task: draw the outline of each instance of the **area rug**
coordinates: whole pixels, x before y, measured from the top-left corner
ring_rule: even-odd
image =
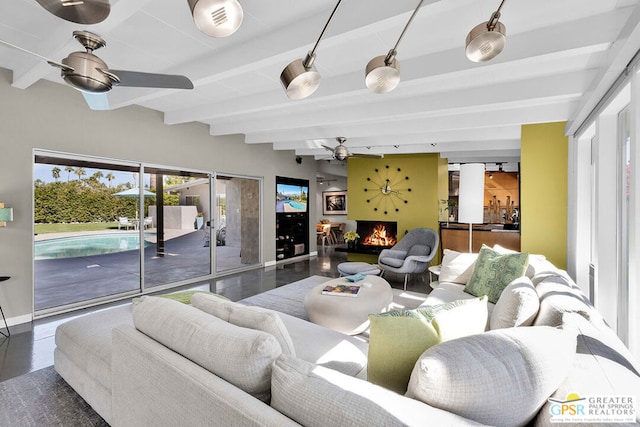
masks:
[[[304,297],[312,288],[327,281],[332,280],[332,278],[314,275],[287,285],[246,298],[237,302],[244,304],[262,307],[271,309],[304,319],[308,320],[307,314],[304,308]],[[393,303],[390,309],[399,308],[413,309],[420,305],[426,299],[427,294],[412,292],[393,288]]]
[[[40,427],[45,426],[75,426],[79,427],[90,426],[109,426],[64,380],[63,381],[52,366],[4,381],[0,383],[0,426]]]

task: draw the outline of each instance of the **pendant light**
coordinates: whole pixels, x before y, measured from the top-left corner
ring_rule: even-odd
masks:
[[[108,16],[110,12],[110,7],[109,0],[86,0],[80,1],[62,0],[36,0],[41,6],[54,15],[62,19],[79,24],[96,24],[105,20]]]
[[[339,0],[332,12],[312,50],[308,52],[304,60],[300,59],[296,59],[285,67],[281,74],[280,79],[288,97],[294,100],[304,99],[314,93],[319,86],[320,80],[320,75],[313,65],[315,58],[315,52],[329,24],[337,10],[342,0]]]
[[[500,12],[506,0],[502,0],[498,9],[492,15],[489,21],[481,23],[472,29],[467,36],[466,41],[466,55],[468,59],[474,62],[482,62],[490,60],[502,52],[506,44],[506,27],[499,20],[501,15]]]
[[[226,37],[237,31],[241,25],[243,20],[243,8],[237,0],[187,0],[191,10],[196,27],[203,33],[209,36],[216,37]]]
[[[408,28],[422,4],[424,0],[420,0],[404,28],[394,47],[385,55],[378,56],[369,61],[366,67],[365,74],[365,83],[368,88],[375,93],[385,93],[394,89],[400,83],[400,75],[399,66],[396,57],[396,51],[399,44]]]

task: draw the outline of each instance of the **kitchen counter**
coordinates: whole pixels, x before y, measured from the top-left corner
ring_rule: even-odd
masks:
[[[505,224],[480,224],[473,225],[472,248],[473,252],[478,252],[483,244],[491,247],[496,244],[509,249],[520,251],[520,230],[504,228]],[[440,236],[442,248],[455,250],[461,252],[468,252],[469,240],[469,228],[468,224],[458,223],[440,223]],[[507,225],[508,227],[513,225]]]

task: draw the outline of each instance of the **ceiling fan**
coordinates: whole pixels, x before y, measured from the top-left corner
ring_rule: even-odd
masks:
[[[346,137],[336,137],[338,144],[336,147],[332,148],[326,145],[322,145],[325,149],[332,152],[333,159],[337,160],[342,161],[350,157],[375,158],[382,158],[382,155],[374,155],[364,154],[350,153],[348,149],[343,145],[346,141]]]
[[[32,55],[44,60],[50,65],[61,69],[61,75],[64,81],[71,86],[81,91],[91,109],[108,109],[106,93],[115,86],[184,89],[193,89],[193,84],[187,77],[180,75],[159,74],[109,69],[106,63],[93,53],[93,51],[106,46],[106,42],[99,36],[87,31],[73,31],[73,37],[86,48],[85,52],[80,51],[72,52],[59,63],[10,43],[0,40],[0,43],[10,47]]]

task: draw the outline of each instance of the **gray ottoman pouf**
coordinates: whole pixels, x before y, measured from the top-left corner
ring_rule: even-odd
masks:
[[[376,265],[371,264],[364,262],[346,262],[338,264],[337,269],[341,276],[347,276],[360,273],[367,275],[379,275],[381,271]]]

